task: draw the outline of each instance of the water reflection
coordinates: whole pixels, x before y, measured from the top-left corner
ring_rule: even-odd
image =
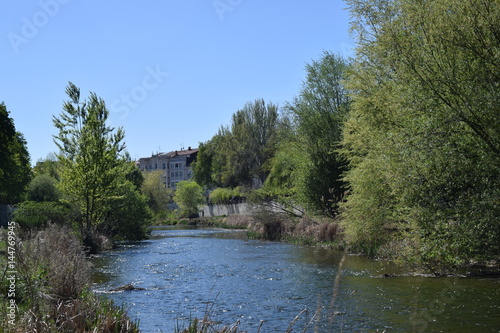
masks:
[[[208,308],[212,310],[212,318],[226,324],[241,320],[243,330],[256,331],[261,319],[265,321],[262,332],[283,332],[297,314],[307,308],[296,325],[298,331],[311,321],[310,331],[327,332],[378,331],[399,332],[466,332],[478,330],[485,332],[498,332],[500,328],[500,294],[498,280],[474,279],[434,279],[413,277],[383,278],[381,274],[398,272],[397,268],[384,262],[372,261],[360,256],[347,256],[342,270],[338,296],[332,305],[333,286],[342,254],[332,250],[244,239],[245,232],[214,229],[178,229],[166,228],[154,230],[151,240],[124,245],[117,250],[94,257],[96,291],[130,307],[129,315],[139,318],[143,332],[172,332],[177,321],[195,317],[203,317]],[[147,290],[109,293],[109,290],[129,282]]]

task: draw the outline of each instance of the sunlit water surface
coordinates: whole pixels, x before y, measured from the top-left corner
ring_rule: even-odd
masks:
[[[295,332],[302,332],[307,325],[307,332],[479,332],[500,332],[500,284],[498,278],[452,278],[382,277],[386,274],[399,273],[396,268],[386,263],[372,260],[359,256],[346,256],[339,276],[338,268],[343,254],[327,249],[253,240],[246,240],[244,231],[230,231],[218,229],[195,229],[157,228],[149,240],[121,246],[116,250],[94,257],[94,290],[127,307],[132,318],[140,321],[141,332],[173,332],[177,326],[184,327],[191,317],[203,318],[208,313],[211,320],[221,324],[235,324],[238,320],[241,329],[256,333],[263,320],[261,332],[284,332],[292,323]],[[110,290],[129,283],[146,290],[114,292]],[[333,288],[338,275],[338,288]]]

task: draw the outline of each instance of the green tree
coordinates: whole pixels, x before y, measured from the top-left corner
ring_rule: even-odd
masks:
[[[294,118],[296,129],[296,137],[292,145],[282,144],[281,148],[287,153],[293,147],[302,153],[292,153],[280,156],[296,159],[290,165],[296,167],[293,171],[294,177],[294,188],[299,201],[310,210],[331,216],[336,216],[338,212],[338,202],[342,199],[346,189],[341,175],[345,171],[346,161],[338,154],[339,145],[342,135],[342,128],[350,109],[351,100],[344,84],[350,64],[347,60],[326,51],[320,59],[306,66],[307,77],[297,98],[291,103],[287,105],[287,109],[291,112]],[[283,161],[278,159],[272,167],[282,169]],[[275,185],[278,178],[274,177],[273,181]],[[284,183],[284,187],[292,185]]]
[[[151,210],[153,211],[157,218],[161,218],[166,216],[168,209],[168,205],[172,200],[173,194],[173,190],[166,187],[164,175],[164,170],[157,170],[153,171],[143,172],[144,180],[141,187],[141,191],[148,199],[148,204]]]
[[[194,181],[180,181],[177,185],[173,200],[179,206],[181,214],[184,216],[193,216],[198,214],[199,209],[200,205],[205,204],[205,199],[203,195],[203,188]]]
[[[109,208],[109,200],[116,194],[115,190],[123,179],[123,162],[120,158],[120,154],[124,148],[124,131],[120,128],[116,131],[106,125],[109,112],[105,106],[105,102],[94,93],[91,93],[88,101],[80,102],[80,89],[70,82],[65,90],[70,100],[64,103],[63,112],[57,117],[53,116],[53,122],[59,133],[54,140],[60,150],[58,157],[61,164],[61,177],[60,188],[68,200],[78,206],[83,217],[82,228],[82,234],[86,240],[90,241],[94,227],[102,223]]]
[[[108,211],[105,224],[101,225],[102,231],[116,240],[123,240],[138,241],[146,238],[149,230],[150,222],[152,217],[152,213],[148,206],[148,198],[137,190],[134,184],[128,181],[119,183],[115,196],[111,198],[110,203],[112,209]]]
[[[400,0],[396,1],[348,1],[354,18],[353,27],[358,37],[358,55],[349,87],[354,93],[353,107],[344,131],[344,151],[350,166],[345,178],[350,183],[350,193],[345,206],[344,227],[352,242],[375,251],[389,241],[399,243],[399,252],[411,260],[434,268],[441,264],[461,264],[470,259],[490,258],[500,253],[499,237],[500,231],[498,202],[500,193],[499,159],[500,128],[497,119],[500,105],[499,84],[500,59],[495,55],[500,46],[500,4],[496,1],[478,1],[438,0],[430,2]],[[395,231],[388,236],[388,229]]]
[[[243,108],[232,115],[231,125],[227,127],[222,126],[214,137],[206,143],[200,145],[200,149],[194,169],[194,178],[204,186],[231,187],[243,186],[251,187],[254,180],[258,179],[262,183],[267,177],[270,168],[269,161],[275,154],[277,141],[276,137],[280,124],[280,120],[277,106],[271,103],[267,103],[260,98],[252,102],[247,103]]]
[[[199,143],[199,151],[196,160],[193,165],[193,180],[199,184],[208,188],[216,187],[217,183],[213,176],[217,173],[213,170],[214,160],[215,156],[217,152],[215,148],[214,139],[213,137],[212,139],[204,143]]]
[[[9,117],[9,112],[3,102],[0,105],[0,204],[12,204],[21,201],[22,197],[25,192],[25,188],[31,179],[31,174],[30,157],[26,147],[26,142],[22,134],[16,131],[13,119]]]
[[[57,181],[49,175],[45,174],[41,174],[34,177],[28,186],[27,197],[28,201],[34,201],[41,202],[45,201],[52,202],[57,202],[61,198],[61,194],[57,187]]]
[[[39,159],[33,169],[34,175],[36,176],[44,174],[50,176],[58,181],[60,180],[59,169],[60,164],[57,157],[54,153],[49,153],[45,159]]]

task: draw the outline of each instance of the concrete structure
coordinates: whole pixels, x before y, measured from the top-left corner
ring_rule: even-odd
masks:
[[[168,187],[175,189],[178,182],[192,179],[193,173],[191,164],[196,160],[199,149],[188,147],[187,150],[174,151],[167,153],[159,153],[147,158],[140,158],[136,163],[141,170],[146,172],[158,170],[163,170],[164,172],[163,179],[164,177],[164,184]]]

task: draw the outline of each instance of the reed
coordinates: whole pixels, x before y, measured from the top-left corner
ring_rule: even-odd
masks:
[[[12,333],[29,332],[47,333],[58,332],[66,333],[75,332],[132,333],[139,332],[138,324],[128,318],[126,309],[114,305],[111,301],[97,297],[93,292],[89,291],[90,282],[90,266],[79,240],[69,228],[54,225],[50,225],[45,229],[27,234],[25,239],[20,240],[16,243],[15,260],[17,270],[16,289],[15,299],[17,308],[15,322],[0,321],[0,332]],[[1,283],[0,314],[3,318],[7,318],[6,308],[9,302],[7,298],[9,285]],[[8,270],[7,262],[2,260],[2,272],[4,276]]]

